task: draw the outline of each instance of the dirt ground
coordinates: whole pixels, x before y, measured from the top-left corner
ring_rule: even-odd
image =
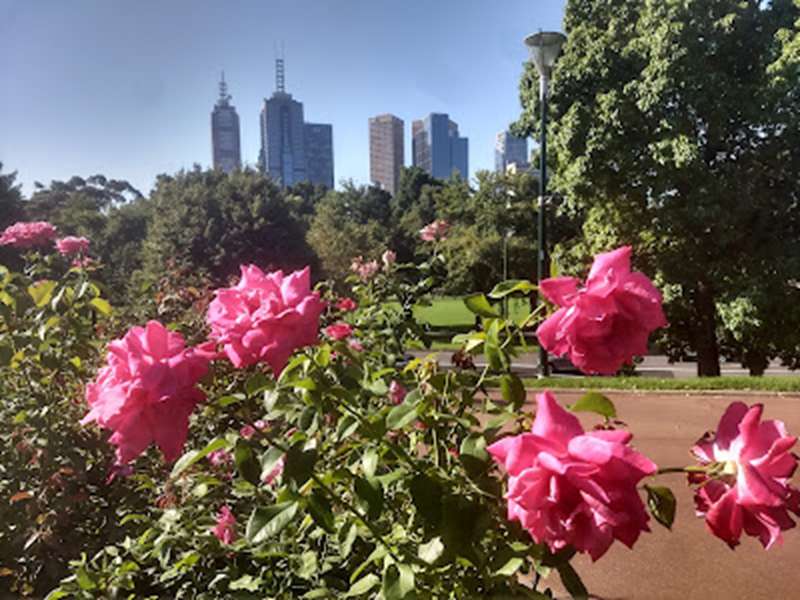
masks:
[[[746,537],[734,552],[725,543],[708,533],[703,520],[695,516],[691,494],[682,474],[669,474],[658,477],[659,482],[672,488],[678,500],[678,512],[671,532],[651,520],[652,533],[642,535],[632,551],[618,542],[594,565],[588,557],[582,556],[573,563],[594,598],[606,600],[704,599],[791,600],[800,598],[800,527],[786,532],[783,545],[766,552],[755,539]],[[720,416],[731,401],[740,400],[748,404],[761,403],[765,405],[764,418],[784,420],[791,434],[800,435],[800,395],[647,393],[607,392],[607,396],[614,401],[620,418],[627,423],[634,436],[633,445],[662,467],[690,465],[689,447],[707,430],[715,428]],[[556,396],[563,405],[574,402],[581,394],[576,392],[557,392]],[[542,583],[552,587],[562,598],[563,590],[555,573]],[[800,470],[795,476],[795,483],[800,486]],[[587,427],[590,420],[580,417]]]

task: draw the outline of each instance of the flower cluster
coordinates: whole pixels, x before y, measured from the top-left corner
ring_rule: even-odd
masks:
[[[362,281],[365,282],[373,278],[380,270],[380,266],[376,260],[369,261],[365,261],[362,256],[356,256],[351,263],[351,271],[357,274]]]
[[[448,222],[443,220],[435,220],[421,229],[419,233],[421,238],[424,241],[433,242],[446,239],[450,226]]]
[[[613,374],[626,362],[630,362],[633,356],[646,354],[649,333],[667,324],[661,305],[662,296],[644,274],[630,271],[631,247],[625,246],[610,252],[598,255],[595,259],[584,287],[579,287],[579,280],[572,277],[558,277],[544,280],[540,284],[541,293],[560,308],[540,325],[537,331],[538,339],[546,350],[560,356],[567,355],[574,365],[586,373]]]
[[[89,240],[84,237],[69,236],[56,240],[56,248],[60,254],[67,256],[77,254],[83,254],[87,252],[90,244]]]
[[[91,409],[81,423],[94,422],[113,431],[109,441],[117,447],[117,461],[121,464],[128,463],[139,455],[152,443],[157,444],[167,461],[175,460],[180,454],[188,434],[188,419],[196,404],[204,400],[206,395],[195,385],[207,372],[212,353],[208,346],[186,349],[183,337],[178,333],[169,331],[157,321],[149,321],[145,327],[134,327],[121,339],[111,341],[106,365],[99,372],[95,381],[86,386],[86,399]]]
[[[5,245],[25,249],[39,247],[50,244],[55,238],[57,234],[57,230],[52,224],[42,221],[37,222],[18,222],[6,228],[0,235],[0,246]]]
[[[317,343],[319,321],[324,305],[317,293],[311,291],[309,267],[284,277],[282,270],[266,274],[254,265],[241,266],[241,279],[235,286],[218,290],[208,309],[207,320],[211,328],[210,338],[223,346],[224,353],[237,368],[264,362],[268,363],[275,374],[279,374],[295,349]]]

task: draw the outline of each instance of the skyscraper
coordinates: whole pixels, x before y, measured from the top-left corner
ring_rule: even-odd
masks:
[[[394,195],[399,187],[400,170],[404,163],[404,121],[391,114],[382,114],[369,119],[370,169],[370,180],[374,184]]]
[[[505,173],[509,165],[516,164],[516,170],[527,170],[529,166],[528,157],[528,147],[527,138],[516,137],[507,131],[501,131],[496,135],[495,156],[495,170],[499,173]]]
[[[285,72],[283,59],[279,57],[276,61],[276,90],[270,98],[265,100],[260,116],[261,142],[259,164],[264,173],[285,186],[290,186],[303,181],[309,181],[333,187],[333,158],[332,125],[304,123],[303,104],[295,99],[285,91]]]
[[[228,93],[223,71],[219,85],[220,95],[211,115],[213,167],[228,173],[241,167],[240,138],[240,131],[239,118],[234,106],[230,104],[231,97]]]
[[[423,169],[435,178],[446,179],[455,173],[465,179],[469,177],[468,164],[468,139],[459,135],[458,125],[449,119],[449,115],[440,113],[431,113],[425,119],[412,121],[412,146],[413,164]]]

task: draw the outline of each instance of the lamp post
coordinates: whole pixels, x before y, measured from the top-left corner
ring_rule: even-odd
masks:
[[[538,202],[538,245],[537,268],[537,284],[547,277],[546,225],[545,214],[545,200],[547,181],[546,148],[547,103],[549,88],[549,82],[552,71],[567,36],[559,32],[540,32],[526,36],[524,41],[530,52],[530,57],[540,75],[540,103],[541,121],[540,144],[540,190]],[[550,370],[546,350],[540,345],[539,359],[541,376],[549,376]],[[541,294],[538,301],[541,302]]]

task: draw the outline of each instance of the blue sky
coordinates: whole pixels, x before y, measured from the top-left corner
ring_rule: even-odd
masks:
[[[335,178],[368,182],[368,117],[388,111],[402,117],[406,126],[406,162],[410,162],[410,122],[431,112],[448,112],[470,141],[470,171],[492,167],[494,135],[518,117],[518,82],[526,52],[522,40],[526,34],[539,29],[560,29],[565,0],[267,0],[254,1],[146,0],[0,0],[0,71],[4,75],[0,97],[0,157],[4,171],[16,170],[27,194],[35,182],[98,173],[130,181],[146,194],[158,174],[211,163],[209,115],[217,96],[218,73],[223,69],[241,121],[243,161],[255,164],[259,146],[258,115],[263,98],[273,93],[275,48],[284,45],[287,90],[304,103],[306,120],[334,124]]]

